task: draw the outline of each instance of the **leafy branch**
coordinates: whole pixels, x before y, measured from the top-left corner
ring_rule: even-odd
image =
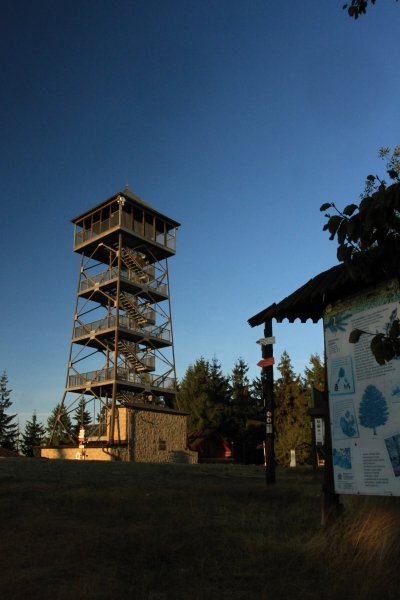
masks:
[[[350,17],[356,19],[360,16],[366,13],[368,4],[368,0],[352,0],[351,4],[344,4],[342,9],[347,10]],[[370,0],[371,4],[375,5],[376,0]]]
[[[352,277],[372,281],[383,273],[388,278],[400,274],[400,146],[397,146],[390,157],[390,148],[384,148],[380,150],[379,156],[386,161],[386,167],[391,183],[389,184],[377,175],[367,175],[364,191],[361,195],[361,200],[359,204],[353,203],[349,204],[342,210],[338,209],[335,203],[324,203],[319,209],[325,213],[327,221],[323,227],[323,231],[328,231],[330,241],[336,237],[338,242],[337,257],[339,261],[344,263]]]

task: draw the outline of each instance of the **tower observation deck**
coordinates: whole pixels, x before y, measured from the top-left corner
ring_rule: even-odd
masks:
[[[56,429],[63,424],[63,414],[75,414],[78,407],[93,414],[92,436],[97,425],[100,439],[107,431],[108,444],[118,443],[118,407],[150,403],[171,408],[176,391],[176,379],[168,269],[168,259],[175,255],[176,233],[179,223],[155,210],[129,190],[125,190],[71,220],[74,225],[74,250],[81,255],[81,260],[65,389],[50,444],[57,445]],[[70,431],[65,431],[71,442],[76,444],[76,436]]]

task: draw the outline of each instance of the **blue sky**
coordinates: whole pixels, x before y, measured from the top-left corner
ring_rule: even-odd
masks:
[[[259,374],[260,347],[255,343],[263,329],[250,329],[247,319],[268,305],[282,299],[313,276],[336,263],[336,246],[321,229],[325,221],[318,208],[322,202],[335,201],[341,206],[358,199],[367,173],[384,171],[377,157],[379,147],[398,145],[400,84],[396,73],[400,8],[395,1],[381,1],[357,22],[347,17],[340,0],[277,1],[267,0],[118,0],[2,2],[1,44],[1,236],[2,325],[0,370],[7,370],[15,410],[23,419],[35,410],[43,420],[61,398],[65,379],[80,258],[72,252],[72,218],[126,186],[159,210],[183,224],[178,233],[177,253],[169,266],[178,377],[196,358],[217,356],[227,373],[240,355],[249,363],[251,378]],[[274,324],[277,358],[287,349],[297,372],[302,372],[311,354],[323,351],[322,324]]]

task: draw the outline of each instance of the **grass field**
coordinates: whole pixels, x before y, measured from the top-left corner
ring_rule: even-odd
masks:
[[[337,524],[326,531],[320,531],[320,506],[321,478],[315,480],[310,470],[277,471],[277,485],[266,487],[263,467],[231,465],[155,465],[27,459],[2,459],[0,463],[1,572],[0,599],[107,600],[119,597],[150,600],[257,599],[304,599],[397,598],[400,580],[400,524],[398,498],[345,498],[344,514]]]

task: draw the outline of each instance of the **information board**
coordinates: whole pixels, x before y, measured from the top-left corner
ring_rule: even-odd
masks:
[[[378,363],[371,349],[371,342],[377,334],[389,335],[394,321],[400,318],[400,290],[397,282],[391,282],[368,293],[361,294],[327,307],[324,314],[324,329],[328,379],[330,417],[335,487],[337,494],[400,495],[400,356],[395,356],[382,365]],[[356,330],[363,332],[356,343],[349,342],[350,334]]]

